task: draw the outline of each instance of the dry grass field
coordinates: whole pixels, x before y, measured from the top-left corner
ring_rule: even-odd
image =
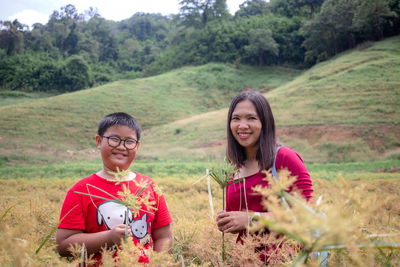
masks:
[[[378,248],[363,248],[351,247],[351,240],[359,241],[358,237],[363,235],[368,239],[378,239],[386,244],[400,244],[400,180],[397,174],[388,174],[386,179],[374,178],[375,174],[370,174],[365,179],[349,180],[338,178],[331,181],[318,179],[318,172],[314,176],[315,200],[322,195],[328,211],[336,221],[325,221],[330,232],[341,232],[338,242],[349,242],[347,248],[339,251],[332,251],[329,257],[329,266],[400,266],[399,246],[395,249],[382,246]],[[54,231],[58,221],[58,216],[65,192],[77,179],[2,179],[0,185],[0,266],[76,266],[80,259],[68,260],[59,257],[55,250]],[[261,266],[252,253],[251,249],[236,245],[234,235],[225,235],[227,261],[221,262],[221,234],[216,228],[210,207],[206,180],[193,184],[199,177],[177,178],[160,178],[154,177],[165,194],[173,220],[174,245],[171,254],[153,254],[151,265],[158,266]],[[216,183],[211,182],[215,213],[221,206],[221,192]],[[293,263],[296,253],[292,251],[293,257],[278,257],[272,266],[287,266]],[[135,261],[127,248],[127,254],[121,254],[121,259],[117,266],[131,266]],[[315,266],[315,261],[309,260],[305,266]],[[49,240],[40,248],[47,235]],[[308,227],[299,222],[299,227]],[[376,174],[379,178],[385,174]]]

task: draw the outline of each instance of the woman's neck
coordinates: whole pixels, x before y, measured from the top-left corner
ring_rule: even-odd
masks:
[[[246,159],[246,161],[250,161],[255,160],[257,156],[258,148],[259,148],[258,145],[255,147],[249,147],[245,149]]]
[[[259,164],[258,160],[254,159],[248,159],[245,161],[243,166],[239,169],[239,173],[238,174],[240,178],[246,177],[259,172],[260,171]]]

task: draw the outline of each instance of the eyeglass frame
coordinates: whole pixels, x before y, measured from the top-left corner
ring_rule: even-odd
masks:
[[[105,138],[107,138],[107,143],[110,147],[115,148],[119,147],[121,144],[121,142],[123,142],[123,146],[128,150],[132,150],[136,148],[138,144],[139,141],[133,138],[122,139],[117,136],[104,136],[104,135],[100,137]],[[133,148],[129,148],[127,147],[125,142],[128,140],[132,140],[135,141],[135,146]],[[114,146],[112,146],[109,142],[110,138],[114,138],[119,139],[119,141],[118,145]]]

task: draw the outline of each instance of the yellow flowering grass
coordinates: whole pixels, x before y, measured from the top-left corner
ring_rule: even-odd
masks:
[[[315,193],[313,207],[324,211],[328,215],[315,221],[310,221],[308,226],[302,222],[307,216],[297,218],[299,226],[293,225],[293,219],[276,211],[276,216],[286,222],[285,229],[289,229],[304,240],[303,246],[312,245],[314,241],[308,233],[316,227],[327,232],[316,245],[321,248],[326,244],[334,244],[338,243],[346,245],[346,249],[339,253],[334,250],[330,251],[329,266],[400,266],[400,250],[393,250],[382,247],[378,249],[360,249],[357,244],[382,240],[387,243],[399,243],[400,223],[400,179],[364,179],[352,180],[338,179],[330,181],[318,179],[316,173],[313,180]],[[253,247],[258,242],[281,245],[281,254],[269,255],[275,266],[290,266],[300,253],[296,243],[289,239],[281,239],[269,236],[261,237],[268,240],[249,239],[244,245],[235,245],[236,235],[225,235],[227,259],[223,263],[221,259],[221,234],[217,229],[214,216],[218,207],[222,207],[222,190],[216,182],[211,180],[215,212],[210,211],[207,186],[203,183],[192,184],[200,177],[190,177],[183,179],[173,177],[165,178],[154,178],[167,200],[173,220],[174,245],[170,253],[152,253],[152,265],[157,266],[261,266]],[[58,223],[60,210],[66,191],[78,179],[20,179],[1,179],[0,187],[0,266],[76,266],[81,261],[82,249],[78,246],[73,249],[77,258],[69,259],[59,257],[55,249],[55,241],[53,235],[36,254],[37,249]],[[103,260],[106,266],[135,266],[138,252],[130,242],[125,242],[117,264],[106,251]],[[310,266],[316,265],[316,261],[311,259],[306,264]],[[315,203],[319,196],[323,196],[320,206]],[[291,209],[297,209],[292,204]]]

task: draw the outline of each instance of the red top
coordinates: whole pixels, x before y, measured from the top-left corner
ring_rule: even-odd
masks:
[[[164,196],[158,194],[157,188],[152,179],[136,172],[136,176],[133,180],[127,181],[117,182],[104,179],[95,174],[81,180],[71,187],[67,193],[63,204],[60,216],[61,221],[58,228],[63,229],[77,229],[81,230],[85,233],[94,233],[111,229],[115,226],[127,222],[132,235],[132,239],[135,244],[143,244],[145,249],[151,249],[152,245],[152,230],[158,228],[168,225],[172,222]],[[140,194],[139,198],[149,198],[151,205],[149,206],[141,204],[140,210],[136,213],[123,205],[96,197],[79,194],[78,192],[94,195],[109,199],[114,198],[98,189],[99,188],[114,196],[119,199],[123,198],[117,194],[123,192],[123,187],[127,187],[133,195],[137,195],[142,188],[151,181],[152,183]],[[145,250],[142,250],[139,258],[139,262],[149,263]],[[100,253],[96,253],[95,258],[100,263],[101,257]]]
[[[268,186],[268,182],[264,180],[266,174],[259,172],[244,178],[244,181],[229,185],[226,190],[226,211],[247,211],[245,210],[260,212],[268,211],[262,205],[262,196],[252,190],[254,186],[259,185]],[[287,168],[291,172],[291,176],[297,177],[294,185],[301,191],[303,196],[308,200],[312,197],[313,192],[311,179],[302,159],[295,151],[288,147],[281,147],[276,157],[276,161],[275,165],[278,172],[281,169]]]

